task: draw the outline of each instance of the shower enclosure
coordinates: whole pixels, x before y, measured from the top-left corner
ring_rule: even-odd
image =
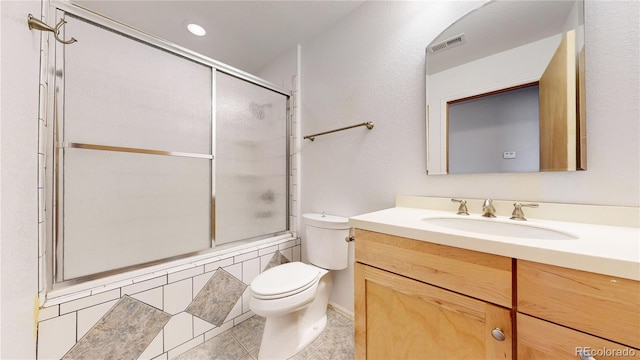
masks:
[[[51,153],[46,154],[46,198],[47,230],[51,236],[52,280],[55,286],[66,285],[175,259],[208,252],[239,240],[251,240],[289,233],[288,177],[288,111],[289,93],[241,71],[80,10],[66,9],[56,14],[66,19],[65,32],[79,39],[75,44],[51,44],[50,105],[49,132],[45,138]]]

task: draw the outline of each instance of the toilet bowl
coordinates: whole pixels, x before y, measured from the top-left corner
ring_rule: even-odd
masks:
[[[249,307],[255,314],[266,318],[258,359],[286,359],[293,356],[314,340],[324,329],[327,321],[326,312],[332,285],[332,275],[329,270],[346,269],[348,245],[344,240],[349,234],[348,218],[321,214],[303,214],[306,227],[307,253],[311,264],[296,262],[287,263],[268,269],[256,277],[250,284],[250,292]]]

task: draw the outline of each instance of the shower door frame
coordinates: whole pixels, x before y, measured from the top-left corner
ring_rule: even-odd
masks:
[[[45,209],[49,205],[53,205],[53,209],[46,218],[47,223],[45,234],[40,234],[39,243],[45,245],[47,256],[45,260],[47,271],[46,291],[58,289],[113,275],[127,272],[188,257],[215,252],[215,223],[214,214],[210,214],[211,222],[210,226],[211,242],[209,248],[194,252],[123,267],[67,280],[63,279],[60,265],[64,266],[62,246],[64,242],[62,220],[60,216],[64,198],[59,195],[59,187],[63,178],[63,157],[59,154],[60,150],[69,144],[56,143],[56,139],[63,139],[62,132],[64,120],[64,90],[58,95],[56,88],[64,88],[64,76],[58,78],[55,71],[46,71],[45,76],[49,85],[46,94],[52,101],[48,102],[46,111],[48,127],[47,134],[40,133],[39,137],[46,137],[48,151],[52,152],[50,159],[45,160],[48,166],[54,166],[53,173],[45,173],[46,177],[52,184],[44,188],[52,194],[46,196],[45,204],[38,204]],[[256,241],[282,235],[291,235],[290,213],[291,135],[292,93],[287,90],[258,77],[190,50],[156,37],[74,4],[52,0],[48,11],[57,19],[69,14],[88,22],[134,40],[195,62],[211,68],[212,104],[210,141],[211,147],[210,169],[211,197],[210,213],[215,211],[213,206],[216,194],[215,181],[216,168],[215,164],[216,130],[216,76],[218,71],[274,92],[286,96],[285,130],[286,142],[286,169],[285,208],[286,230],[242,240]],[[43,57],[46,69],[53,65],[56,70],[64,64],[61,44],[51,40],[49,44],[49,57]],[[161,155],[179,156],[185,154],[175,154],[167,153]],[[64,46],[79,46],[81,38],[78,43]]]

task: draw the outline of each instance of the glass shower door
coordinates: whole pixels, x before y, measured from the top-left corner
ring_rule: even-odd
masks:
[[[288,162],[287,139],[287,96],[223,73],[216,72],[216,131],[215,222],[215,244],[219,245],[233,241],[277,234],[288,229],[287,166]]]
[[[73,16],[67,16],[66,30],[83,37],[75,46],[57,47],[56,62],[60,76],[56,81],[57,101],[63,121],[58,125],[57,147],[60,171],[57,188],[59,207],[59,240],[57,244],[58,270],[55,281],[61,282],[175,257],[211,248],[211,227],[212,157],[213,73],[211,67],[192,61]]]

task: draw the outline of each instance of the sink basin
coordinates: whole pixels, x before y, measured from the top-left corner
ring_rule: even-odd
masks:
[[[484,219],[457,217],[435,217],[422,219],[422,221],[435,226],[456,230],[482,234],[520,238],[535,239],[558,240],[568,240],[577,239],[577,237],[561,231],[524,223],[510,223],[504,222],[494,219]]]

